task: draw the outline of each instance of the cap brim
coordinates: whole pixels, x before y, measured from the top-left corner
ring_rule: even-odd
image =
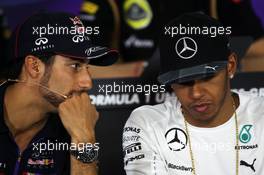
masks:
[[[92,55],[86,58],[90,60],[90,64],[100,66],[106,66],[114,64],[118,59],[119,57],[119,52],[117,50],[111,49],[107,49],[106,47],[106,49],[96,52]]]
[[[217,61],[219,62],[214,62],[210,63],[182,69],[178,70],[170,71],[162,74],[158,77],[158,81],[163,84],[168,85],[175,83],[182,83],[199,79],[214,75],[216,73],[221,70],[225,68],[227,64],[227,61]]]
[[[86,45],[82,47],[78,46],[74,49],[74,48],[69,49],[65,51],[55,52],[56,54],[72,58],[79,59],[85,59],[90,60],[89,64],[93,65],[102,66],[106,66],[114,64],[118,59],[119,57],[119,53],[118,51],[114,49],[110,49],[106,47],[90,45],[88,46]]]

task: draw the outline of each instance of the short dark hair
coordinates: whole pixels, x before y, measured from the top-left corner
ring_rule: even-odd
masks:
[[[25,61],[25,57],[23,58],[18,58],[14,61],[7,62],[3,69],[1,73],[1,75],[0,79],[18,79],[21,73],[22,69],[23,66]],[[37,57],[47,66],[52,66],[54,62],[54,59],[55,55],[51,53],[44,53],[46,54],[36,55],[37,54],[33,55]]]

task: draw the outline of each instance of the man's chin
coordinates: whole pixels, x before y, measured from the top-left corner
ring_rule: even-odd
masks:
[[[195,118],[197,120],[204,121],[202,122],[210,121],[214,119],[215,113],[209,111],[205,112],[198,112],[194,111],[195,112],[192,112],[191,116],[192,114],[193,118]]]
[[[64,102],[64,100],[56,100],[58,101],[53,101],[49,103],[53,105],[53,106],[56,110],[57,111],[60,104]]]
[[[58,110],[56,109],[54,110],[52,110],[48,113],[54,114],[58,114]]]
[[[60,105],[52,103],[49,102],[48,101],[49,105],[48,109],[49,113],[58,113],[58,106]]]
[[[44,97],[49,104],[50,104],[53,111],[57,111],[60,104],[64,102],[65,100],[64,98],[57,96],[51,95],[53,96],[44,96]]]

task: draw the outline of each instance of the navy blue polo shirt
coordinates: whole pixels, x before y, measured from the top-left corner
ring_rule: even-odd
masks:
[[[47,116],[48,120],[44,127],[37,133],[31,141],[27,148],[21,153],[10,132],[4,121],[3,112],[4,103],[3,103],[6,86],[2,86],[4,87],[0,87],[0,147],[0,175],[65,175],[70,174],[70,157],[69,153],[66,148],[58,147],[59,143],[70,143],[70,138],[68,134],[64,128],[58,116],[53,114]]]

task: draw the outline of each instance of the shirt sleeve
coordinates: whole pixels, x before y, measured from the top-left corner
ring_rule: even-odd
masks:
[[[165,163],[162,159],[158,151],[154,132],[153,132],[149,122],[144,120],[142,113],[145,111],[134,111],[129,118],[124,128],[123,133],[123,143],[124,163],[124,167],[127,175],[163,175],[168,174],[166,168]]]

